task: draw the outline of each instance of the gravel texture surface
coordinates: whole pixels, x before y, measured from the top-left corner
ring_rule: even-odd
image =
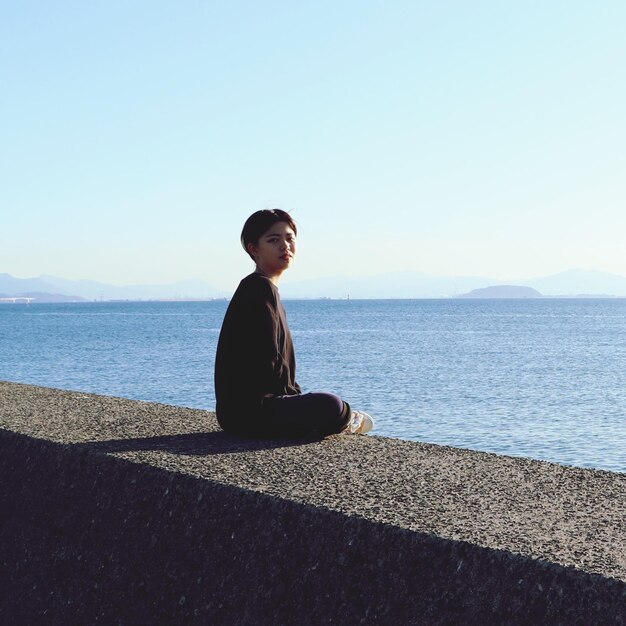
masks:
[[[0,428],[10,431],[185,474],[412,530],[543,560],[626,581],[626,474],[566,467],[550,463],[373,436],[333,436],[320,441],[265,441],[237,439],[221,432],[212,412],[0,381]]]

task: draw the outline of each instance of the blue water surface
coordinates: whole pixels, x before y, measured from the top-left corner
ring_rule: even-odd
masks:
[[[377,418],[377,434],[547,460],[577,466],[626,472],[626,299],[543,299],[531,300],[285,300],[298,360],[298,380],[304,391],[325,390],[337,392],[355,407],[368,411]],[[224,300],[207,302],[145,302],[0,305],[0,379],[207,409],[214,409],[213,361],[220,326],[227,304]]]

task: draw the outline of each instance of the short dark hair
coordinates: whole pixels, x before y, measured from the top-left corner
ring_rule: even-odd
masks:
[[[289,214],[285,211],[278,209],[265,209],[254,212],[245,222],[241,235],[241,242],[244,250],[254,259],[246,247],[251,243],[257,245],[260,238],[267,231],[275,224],[279,222],[286,222],[297,236],[297,228],[295,223]]]

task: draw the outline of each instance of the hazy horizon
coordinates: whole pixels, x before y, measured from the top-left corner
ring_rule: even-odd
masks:
[[[283,285],[334,275],[369,276],[402,270],[437,276],[484,276],[512,282],[583,267],[626,277],[626,179],[624,175],[626,135],[626,86],[618,78],[626,65],[625,4],[609,0],[598,5],[560,0],[542,5],[454,1],[436,4],[410,0],[295,3],[285,1],[178,4],[140,1],[129,4],[48,3],[36,1],[0,7],[0,56],[3,195],[0,267],[17,277],[36,277],[42,272],[72,280],[88,279],[116,285],[158,284],[198,278],[227,291],[251,268],[238,240],[242,224],[250,212],[270,206],[290,210],[299,227],[298,256]]]
[[[477,289],[503,286],[530,287],[546,297],[586,295],[626,297],[626,277],[592,270],[574,269],[554,275],[507,281],[501,281],[488,277],[464,276],[437,276],[414,272],[394,272],[365,276],[335,275],[304,280],[281,281],[280,290],[284,298],[318,298],[322,297],[343,298],[430,298],[453,297],[466,294]],[[18,278],[0,271],[0,296],[11,296],[30,293],[62,294],[90,299],[129,299],[200,298],[231,297],[237,283],[221,288],[214,282],[209,283],[200,279],[191,279],[169,283],[164,282],[128,285],[104,283],[91,280],[70,280],[45,274],[36,277]]]

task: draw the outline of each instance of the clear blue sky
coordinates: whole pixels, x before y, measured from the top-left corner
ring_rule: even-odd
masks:
[[[626,275],[626,4],[622,1],[377,1],[110,1],[28,1],[0,4],[0,178],[1,188],[0,271],[24,278],[44,273],[123,284],[202,278],[221,288],[231,288],[251,267],[237,241],[243,221],[254,209],[276,207],[291,210],[300,227],[300,251],[290,280],[336,274],[363,275],[410,269],[437,275],[481,275],[501,279],[533,277],[581,266]]]

